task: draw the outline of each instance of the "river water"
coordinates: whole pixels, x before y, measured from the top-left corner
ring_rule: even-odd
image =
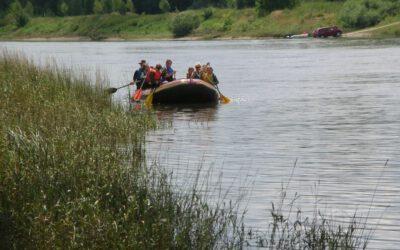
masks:
[[[171,57],[179,77],[183,77],[188,67],[198,62],[211,62],[220,81],[220,90],[233,100],[231,104],[214,107],[178,107],[157,109],[156,113],[160,120],[169,122],[172,126],[149,133],[147,145],[149,159],[161,161],[163,166],[173,171],[178,184],[190,182],[190,178],[198,171],[205,173],[211,169],[211,179],[217,179],[221,189],[228,192],[228,197],[235,199],[244,192],[244,204],[247,210],[245,223],[250,227],[261,230],[267,227],[271,202],[278,202],[281,189],[290,180],[288,189],[289,199],[297,193],[299,197],[294,205],[310,215],[318,207],[322,212],[338,221],[345,221],[356,212],[360,216],[368,216],[368,225],[376,230],[368,248],[387,249],[398,249],[400,241],[400,40],[361,40],[325,39],[318,40],[198,41],[120,42],[0,42],[0,47],[23,52],[40,64],[56,62],[93,75],[98,71],[106,72],[113,86],[119,86],[129,82],[133,71],[140,59],[147,59],[152,65]],[[120,89],[113,98],[117,101],[125,101],[128,92]]]

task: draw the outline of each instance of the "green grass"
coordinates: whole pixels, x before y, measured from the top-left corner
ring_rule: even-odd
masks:
[[[39,68],[24,59],[5,54],[0,56],[0,239],[3,248],[92,248],[173,249],[209,249],[217,246],[230,247],[239,244],[241,232],[232,230],[240,226],[232,207],[221,204],[211,207],[197,193],[196,188],[189,189],[187,193],[173,192],[168,176],[154,168],[145,166],[143,147],[145,132],[155,127],[153,116],[146,112],[127,112],[117,105],[111,106],[110,98],[101,85],[89,86],[86,79],[73,77],[69,71],[53,67]]]
[[[316,2],[305,2],[291,10],[275,11],[265,17],[258,18],[254,9],[213,9],[213,15],[206,20],[203,16],[204,10],[191,10],[187,11],[199,16],[201,21],[200,25],[190,36],[203,38],[230,37],[273,37],[310,31],[320,26],[335,25],[339,23],[337,17],[343,3],[337,2],[314,1]],[[140,15],[134,14],[122,16],[116,13],[98,16],[57,17],[33,18],[27,26],[19,29],[11,25],[0,27],[0,39],[32,38],[37,37],[43,38],[64,37],[74,37],[79,36],[91,38],[94,40],[108,38],[135,39],[164,39],[174,38],[171,29],[171,22],[178,13],[173,13],[153,15]]]
[[[370,34],[371,37],[380,38],[387,38],[400,37],[400,24],[395,24],[395,25],[371,31]],[[386,25],[392,23],[399,22],[400,20],[400,15],[396,15],[398,16],[389,17],[387,18],[377,26],[377,27]]]

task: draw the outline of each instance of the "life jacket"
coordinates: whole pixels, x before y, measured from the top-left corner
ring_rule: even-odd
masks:
[[[153,79],[155,81],[160,81],[162,73],[162,72],[155,70],[157,69],[151,68],[150,68],[146,75],[145,82],[150,83],[152,79],[151,77],[152,74],[154,78]]]
[[[211,74],[207,73],[203,73],[202,76],[202,80],[209,83],[214,85],[218,84],[218,81],[216,77],[213,73]]]
[[[160,81],[162,74],[162,72],[160,71],[154,70],[154,80],[156,81]]]
[[[205,72],[205,73],[202,74],[201,77],[202,80],[209,83],[212,83],[212,75],[209,74]]]

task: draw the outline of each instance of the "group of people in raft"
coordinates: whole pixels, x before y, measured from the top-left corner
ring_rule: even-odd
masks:
[[[149,66],[145,59],[139,62],[140,68],[135,71],[132,84],[136,84],[137,89],[144,89],[155,88],[165,83],[170,82],[175,80],[176,72],[172,67],[172,60],[168,59],[163,68],[161,64],[157,64],[155,67]],[[187,79],[200,79],[211,84],[216,85],[219,83],[218,79],[214,73],[212,68],[208,62],[205,66],[198,63],[193,67],[189,67],[186,76]]]

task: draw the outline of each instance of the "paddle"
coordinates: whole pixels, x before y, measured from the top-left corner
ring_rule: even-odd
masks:
[[[142,96],[142,88],[144,84],[144,80],[143,80],[141,85],[139,89],[137,90],[136,91],[133,97],[133,100],[137,102],[140,101],[140,100]]]
[[[116,88],[110,88],[106,90],[109,94],[112,94],[116,92],[120,89],[128,86],[131,85],[130,82],[129,84]]]
[[[220,96],[220,99],[221,103],[226,104],[230,103],[231,101],[228,97],[224,96],[220,91],[218,87],[218,85],[214,85],[216,88]]]
[[[148,106],[148,108],[152,106],[153,98],[153,94],[156,88],[153,88],[151,92],[147,97],[144,103],[147,108]]]

